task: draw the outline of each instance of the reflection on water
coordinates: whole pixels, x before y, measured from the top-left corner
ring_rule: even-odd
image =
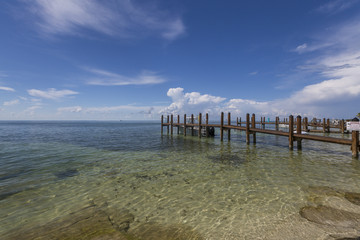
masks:
[[[160,135],[160,128],[158,124],[145,123],[59,122],[0,123],[0,235],[7,239],[16,239],[20,236],[31,238],[47,239],[56,237],[66,239],[71,235],[75,239],[91,239],[101,235],[115,239],[288,239],[289,233],[295,239],[315,239],[328,236],[348,237],[360,230],[355,227],[339,229],[336,225],[317,225],[300,215],[305,206],[307,216],[317,216],[319,211],[327,212],[337,206],[335,213],[357,211],[356,194],[346,198],[346,194],[360,192],[360,162],[353,159],[347,146],[303,141],[303,151],[288,151],[288,138],[258,134],[256,145],[245,143],[245,134],[233,131],[231,142],[220,142],[218,138],[206,138]],[[356,215],[349,216],[354,224],[357,220]],[[61,236],[51,235],[58,231],[61,226]],[[325,208],[316,207],[320,204],[329,206]]]

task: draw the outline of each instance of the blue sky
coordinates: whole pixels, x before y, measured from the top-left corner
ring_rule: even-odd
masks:
[[[309,1],[267,0],[238,1],[142,0],[86,0],[14,0],[0,2],[0,120],[136,120],[159,119],[161,114],[175,114],[207,112],[215,118],[221,111],[232,112],[233,116],[244,116],[248,112],[269,117],[295,115],[325,117],[351,118],[360,111],[360,0]]]

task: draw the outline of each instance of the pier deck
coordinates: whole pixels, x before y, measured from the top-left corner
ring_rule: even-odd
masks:
[[[294,142],[297,142],[297,149],[302,149],[301,141],[304,139],[308,140],[347,145],[351,146],[352,155],[355,159],[359,157],[359,131],[351,131],[352,139],[347,139],[325,136],[313,135],[308,133],[314,132],[339,133],[350,133],[345,130],[343,119],[338,125],[331,125],[329,121],[324,118],[322,123],[308,123],[307,118],[302,119],[301,116],[297,116],[295,121],[293,116],[291,115],[281,123],[277,117],[275,122],[265,122],[265,118],[261,118],[260,122],[255,122],[255,115],[253,113],[250,121],[250,114],[246,114],[246,122],[241,122],[241,118],[236,120],[236,125],[231,125],[231,114],[228,113],[227,121],[225,125],[224,120],[224,114],[222,111],[220,120],[220,124],[209,124],[208,114],[206,114],[205,123],[202,123],[202,115],[200,112],[197,119],[197,123],[195,123],[194,115],[192,114],[189,123],[185,113],[184,120],[181,124],[179,115],[177,115],[177,122],[174,122],[173,115],[167,116],[167,122],[164,122],[164,116],[161,116],[161,132],[163,135],[163,127],[167,127],[167,133],[173,135],[173,128],[176,127],[178,135],[180,132],[180,128],[183,128],[183,135],[187,136],[187,129],[190,129],[192,137],[197,132],[198,137],[211,136],[209,129],[214,128],[220,128],[220,140],[223,141],[224,137],[224,132],[225,130],[229,141],[231,138],[231,130],[246,131],[246,143],[250,145],[250,135],[253,139],[253,143],[256,143],[256,133],[259,133],[275,135],[287,137],[289,140],[289,149],[293,150],[294,146]],[[283,131],[279,130],[281,124],[286,125],[289,131]],[[274,125],[274,129],[265,129],[265,126],[270,124]],[[336,131],[331,131],[331,129],[340,129]],[[260,129],[255,126],[260,124]],[[320,132],[317,127],[322,127]],[[246,126],[242,126],[243,123]]]

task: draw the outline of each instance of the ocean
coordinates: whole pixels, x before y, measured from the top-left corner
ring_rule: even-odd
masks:
[[[356,199],[360,189],[360,160],[352,158],[349,146],[303,140],[302,152],[296,149],[296,143],[293,151],[289,150],[287,137],[257,134],[257,143],[246,145],[244,132],[231,131],[231,141],[220,141],[218,131],[214,138],[199,138],[195,136],[167,135],[165,127],[162,136],[159,123],[147,122],[54,121],[1,121],[0,129],[0,239],[12,239],[333,239],[360,236],[360,207]],[[341,211],[349,213],[349,218],[329,217],[327,211],[337,214]],[[327,213],[312,219],[311,214],[318,214],[322,211]],[[346,134],[335,136],[349,138]],[[355,200],[349,199],[352,192]],[[315,213],[307,214],[309,209]]]

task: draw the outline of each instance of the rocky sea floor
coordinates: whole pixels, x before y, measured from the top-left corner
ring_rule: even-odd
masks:
[[[140,223],[133,213],[125,209],[118,209],[111,207],[107,202],[99,204],[93,200],[89,200],[88,205],[80,209],[70,213],[63,217],[51,221],[43,225],[28,229],[24,228],[20,228],[14,229],[6,234],[2,239],[89,239],[93,240],[102,239],[135,240],[147,239],[155,240],[218,239],[208,235],[205,236],[185,224],[161,224],[153,222]],[[310,187],[306,190],[309,194],[309,201],[313,204],[302,207],[297,214],[276,225],[276,227],[270,231],[266,228],[262,236],[257,235],[246,237],[230,233],[225,237],[220,239],[325,239],[334,239],[341,240],[360,239],[360,193],[345,192],[327,187]]]
[[[101,123],[77,124],[50,124],[47,130],[42,123],[37,127],[30,122],[16,132],[17,125],[0,129],[0,177],[0,239],[8,240],[21,239],[128,239],[141,240],[206,239],[211,240],[274,239],[360,239],[360,161],[352,158],[348,148],[340,145],[330,145],[303,141],[303,151],[289,151],[286,138],[258,135],[256,145],[246,145],[242,134],[233,133],[231,142],[222,143],[216,139],[200,139],[196,137],[160,136],[158,125],[144,125],[149,131],[147,137],[138,131],[137,125],[129,125]],[[22,135],[30,127],[34,128],[33,134]]]

